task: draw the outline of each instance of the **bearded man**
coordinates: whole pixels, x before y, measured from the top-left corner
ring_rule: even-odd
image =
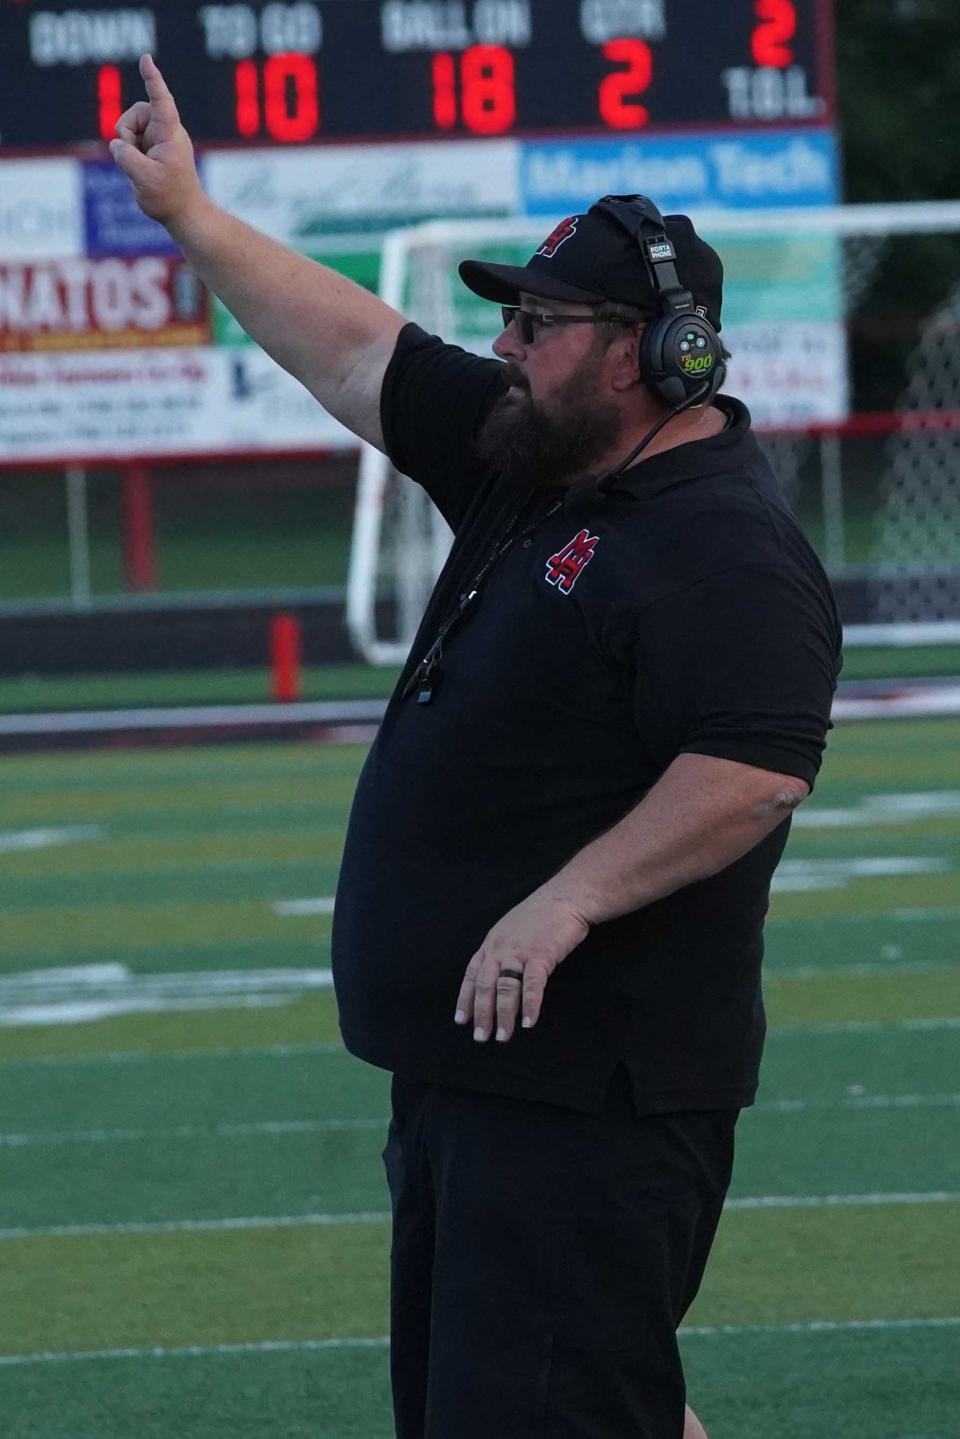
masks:
[[[333,966],[344,1042],[354,1054],[393,1073],[393,1114],[384,1157],[393,1203],[391,1362],[397,1439],[678,1439],[704,1434],[686,1404],[676,1329],[698,1289],[730,1179],[736,1116],[754,1098],[764,1027],[759,971],[770,880],[786,841],[791,813],[815,783],[839,664],[840,622],[824,573],[780,495],[740,402],[722,394],[722,265],[685,216],[663,217],[645,197],[608,197],[556,228],[525,267],[464,262],[464,282],[505,311],[494,359],[479,359],[428,335],[352,283],[249,229],[204,198],[173,99],[149,56],[140,65],[149,97],[122,116],[112,151],[147,214],[163,222],[197,271],[259,343],[337,417],[425,487],[454,530],[454,544],[358,785],[339,879]]]

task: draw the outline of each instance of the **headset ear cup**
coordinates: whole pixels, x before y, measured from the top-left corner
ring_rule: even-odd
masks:
[[[643,331],[639,355],[641,379],[662,402],[675,409],[688,401],[697,404],[708,403],[717,392],[725,377],[722,345],[716,332],[709,323],[696,314],[686,313],[650,322]]]
[[[681,403],[685,395],[685,387],[676,385],[676,375],[670,376],[664,369],[664,339],[673,321],[657,319],[648,322],[642,331],[639,355],[639,369],[641,380],[656,397],[672,408]]]

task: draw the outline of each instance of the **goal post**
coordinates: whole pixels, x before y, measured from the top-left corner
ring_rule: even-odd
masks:
[[[703,211],[692,215],[698,229],[720,252],[726,267],[723,337],[732,352],[728,388],[747,402],[790,503],[816,492],[822,499],[813,534],[835,581],[858,587],[857,623],[848,629],[848,642],[877,644],[887,628],[900,642],[915,624],[918,643],[943,642],[960,619],[960,201],[741,212]],[[357,652],[373,664],[397,664],[405,658],[452,536],[419,487],[398,474],[379,451],[365,446],[360,466],[347,588],[346,624]],[[499,310],[465,289],[456,268],[465,256],[522,265],[561,216],[433,222],[389,233],[382,246],[381,298],[429,331],[479,354],[487,354],[500,326]]]

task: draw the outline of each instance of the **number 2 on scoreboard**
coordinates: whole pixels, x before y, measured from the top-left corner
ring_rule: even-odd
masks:
[[[637,101],[647,90],[652,82],[654,73],[652,48],[644,41],[632,38],[610,40],[604,45],[602,52],[607,59],[627,68],[616,70],[602,81],[599,88],[599,112],[605,124],[614,129],[640,129],[649,123],[649,110]]]

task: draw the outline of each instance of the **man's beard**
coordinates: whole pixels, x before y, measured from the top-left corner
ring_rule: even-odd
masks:
[[[592,374],[575,373],[551,396],[549,413],[531,398],[520,372],[508,363],[505,372],[506,382],[518,388],[497,401],[473,442],[475,455],[485,468],[493,469],[520,487],[544,488],[566,484],[574,477],[589,471],[592,465],[614,447],[622,429],[622,417],[616,404],[597,395]]]

